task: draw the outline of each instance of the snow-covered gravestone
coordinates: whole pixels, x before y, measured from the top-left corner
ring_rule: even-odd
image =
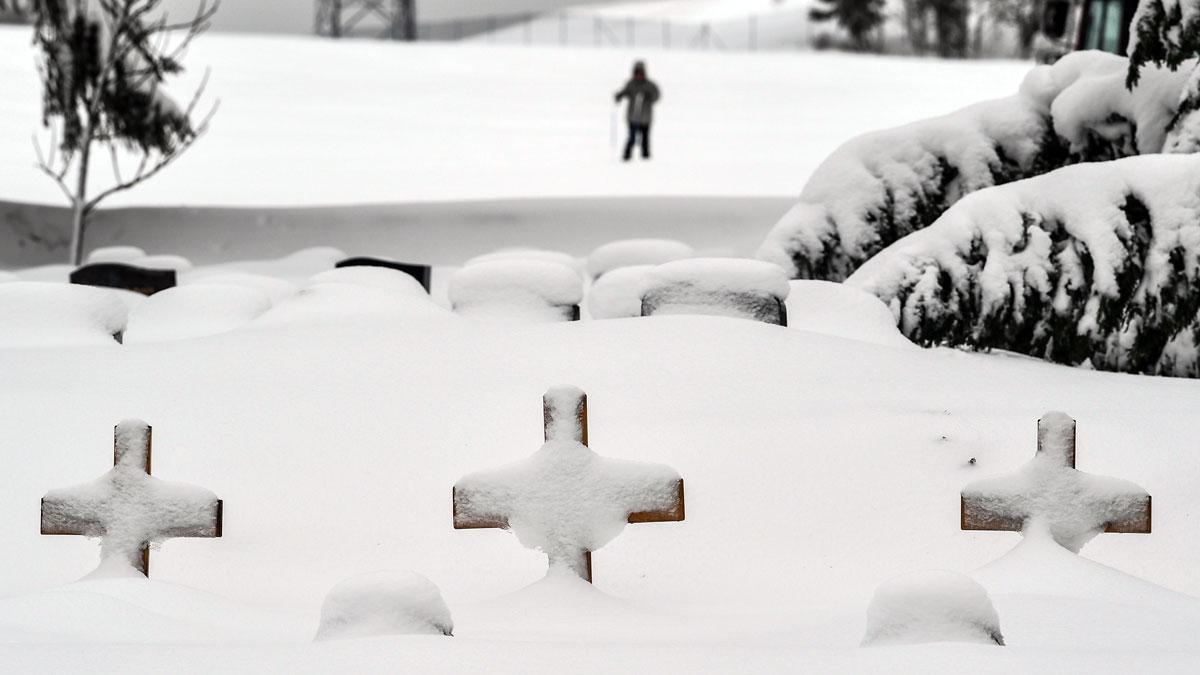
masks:
[[[78,268],[69,274],[69,283],[129,290],[148,296],[160,291],[177,286],[177,275],[175,269],[158,269],[121,263],[93,263]]]
[[[1038,448],[1032,460],[1012,474],[973,482],[964,488],[961,495],[961,529],[969,530],[1016,531],[1046,533],[1061,546],[1075,552],[1099,533],[1151,533],[1151,497],[1143,488],[1129,481],[1087,474],[1075,469],[1076,447],[1076,421],[1062,412],[1048,412],[1038,421]]]
[[[786,299],[791,288],[782,268],[772,263],[754,260],[721,258],[695,258],[675,261],[656,266],[645,274],[641,291],[641,316],[671,314],[694,314],[724,316],[749,319],[782,326],[787,326]]]
[[[431,287],[432,268],[427,265],[400,262],[388,259],[366,256],[359,256],[343,259],[335,264],[335,268],[354,267],[379,267],[394,270],[409,275],[418,281],[428,294]]]
[[[175,537],[221,537],[223,504],[213,492],[187,484],[163,481],[151,476],[151,427],[142,420],[123,420],[114,429],[114,468],[97,480],[48,492],[41,502],[41,534],[46,535],[80,535],[101,538],[101,569],[109,569],[109,565],[132,567],[145,576],[149,576],[149,548],[151,544]]]
[[[602,458],[588,448],[587,399],[583,391],[570,385],[551,388],[543,398],[545,444],[531,458],[497,469],[469,474],[458,481],[452,491],[455,529],[498,528],[511,530],[525,547],[541,549],[548,556],[549,572],[569,571],[590,582],[592,578],[591,554],[619,534],[625,524],[684,520],[684,484],[678,472],[665,465]]]
[[[497,259],[461,267],[450,277],[448,295],[454,312],[461,315],[490,320],[538,321],[543,322],[574,321],[580,318],[579,304],[583,296],[583,282],[575,269],[556,262],[528,259]]]
[[[436,585],[420,574],[383,571],[358,575],[342,581],[329,592],[323,604],[316,641],[385,635],[429,634],[451,636],[453,629],[451,614]]]
[[[1004,645],[998,615],[985,589],[971,578],[956,572],[933,570],[902,575],[884,582],[876,591],[867,609],[867,628],[862,642],[862,646],[919,644],[937,642],[961,642]]]

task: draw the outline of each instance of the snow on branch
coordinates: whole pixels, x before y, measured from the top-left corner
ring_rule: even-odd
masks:
[[[867,262],[845,282],[879,296],[892,310],[904,335],[923,345],[959,345],[979,349],[1004,349],[1070,365],[1087,364],[1103,370],[1200,378],[1200,353],[1197,349],[1200,302],[1200,155],[1156,155],[1062,168],[1047,175],[984,190],[963,199],[929,227],[903,238]]]
[[[1132,91],[1125,88],[1126,59],[1097,51],[1070,54],[1052,66],[1037,66],[1027,75],[1017,95],[970,106],[952,114],[858,137],[844,144],[817,169],[803,189],[800,200],[773,229],[759,251],[759,257],[782,265],[795,278],[843,280],[879,250],[904,236],[927,226],[965,195],[984,188],[1042,174],[1066,165],[1161,151],[1187,75],[1160,68],[1146,68],[1140,85]]]

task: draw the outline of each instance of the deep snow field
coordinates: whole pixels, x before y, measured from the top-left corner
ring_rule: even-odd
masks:
[[[883,304],[852,289],[819,282],[793,282],[787,328],[722,317],[676,316],[549,323],[486,321],[449,313],[437,277],[433,296],[308,281],[341,257],[338,251],[312,250],[292,257],[197,266],[181,276],[185,288],[219,272],[269,292],[270,306],[240,317],[220,335],[180,339],[199,319],[163,313],[165,333],[120,345],[107,339],[100,316],[45,302],[21,306],[42,290],[0,284],[0,452],[7,476],[0,494],[0,671],[56,672],[1194,672],[1200,649],[1200,582],[1194,570],[1200,547],[1193,523],[1200,386],[1194,381],[1129,376],[1058,367],[1018,356],[918,349],[898,335]],[[920,117],[1014,89],[1023,67],[819,56],[657,54],[651,68],[679,69],[678,108],[663,108],[662,161],[619,175],[607,156],[607,93],[630,59],[621,52],[431,48],[385,78],[306,67],[296,54],[312,49],[366,69],[398,47],[366,44],[341,52],[327,43],[209,36],[192,53],[227,79],[221,126],[178,166],[131,197],[141,203],[284,204],[589,194],[781,194],[794,192],[822,155],[853,133]],[[594,556],[595,586],[544,577],[545,559],[504,531],[451,529],[451,487],[462,475],[532,455],[542,443],[541,394],[561,382],[589,393],[590,447],[603,456],[669,464],[688,484],[685,522],[632,525]],[[171,539],[152,553],[152,579],[81,579],[95,568],[99,547],[82,537],[40,537],[37,506],[45,491],[95,478],[111,467],[112,425],[136,415],[154,426],[154,475],[210,488],[225,501],[222,539]],[[959,491],[972,480],[1012,471],[1033,457],[1037,417],[1057,408],[1079,422],[1078,469],[1138,482],[1155,497],[1153,535],[1101,534],[1077,556],[1018,534],[959,531]],[[929,569],[967,572],[991,592],[1007,647],[947,643],[860,648],[872,591],[895,574]],[[454,617],[454,637],[412,636],[312,642],[327,590],[349,576],[381,569],[417,570],[439,586]],[[54,199],[22,159],[26,134],[0,134],[1,198],[33,202]],[[36,111],[26,95],[0,97],[0,130]],[[379,153],[410,124],[438,119],[431,106],[447,115],[401,151]],[[280,105],[299,85],[323,93],[322,105]],[[531,122],[545,106],[570,107],[562,127]],[[35,79],[5,59],[0,75],[31,92]],[[731,99],[744,116],[699,113],[700,103]],[[462,77],[492,100],[463,110]],[[48,267],[3,278],[61,280],[66,270]],[[470,123],[482,108],[511,134]],[[362,114],[361,123],[315,124],[320,116]],[[0,51],[21,45],[16,32],[4,29]],[[560,246],[581,258],[591,245]]]
[[[1009,61],[962,63],[810,53],[769,54],[571,49],[333,41],[211,34],[191,46],[177,92],[190,94],[207,66],[212,70],[208,96],[222,101],[208,136],[167,171],[135,191],[118,196],[106,205],[319,205],[560,196],[794,196],[815,166],[848,137],[1015,92],[1028,65]],[[29,169],[34,160],[31,137],[40,126],[40,92],[28,30],[0,26],[0,130],[0,200],[59,204],[62,196],[46,177]],[[620,165],[612,143],[613,93],[624,83],[635,58],[645,58],[663,93],[653,134],[654,163]]]

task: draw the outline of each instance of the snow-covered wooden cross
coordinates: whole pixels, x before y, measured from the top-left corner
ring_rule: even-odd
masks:
[[[208,490],[187,484],[163,481],[151,476],[151,427],[141,420],[131,419],[120,422],[114,429],[114,467],[102,477],[87,483],[50,491],[43,497],[41,507],[41,533],[45,535],[80,535],[101,538],[101,568],[107,563],[127,564],[148,577],[150,544],[176,537],[221,537],[223,502]]]
[[[1075,552],[1100,532],[1121,533],[1149,533],[1151,529],[1151,497],[1143,488],[1129,481],[1088,474],[1075,469],[1076,443],[1076,421],[1062,412],[1048,412],[1038,422],[1038,447],[1033,459],[1015,472],[1004,476],[976,481],[964,488],[961,495],[961,530],[1031,531],[1035,529],[1046,531],[1059,545]]]
[[[590,582],[592,578],[591,554],[619,534],[625,524],[684,520],[684,486],[678,472],[664,465],[603,458],[588,448],[587,396],[577,387],[561,386],[550,389],[543,398],[545,444],[530,458],[493,470],[469,474],[458,481],[452,491],[455,529],[498,528],[511,530],[525,547],[541,549],[548,556],[549,572],[567,570]]]

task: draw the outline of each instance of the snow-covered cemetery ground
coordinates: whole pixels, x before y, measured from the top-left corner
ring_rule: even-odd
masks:
[[[1200,538],[1193,526],[1200,387],[1194,379],[1140,376],[1058,365],[1005,350],[977,353],[910,343],[891,308],[869,291],[888,261],[923,260],[913,243],[876,260],[859,283],[787,279],[784,268],[748,257],[769,233],[821,162],[851,137],[1016,93],[1030,65],[808,54],[736,55],[381,44],[211,35],[195,43],[188,62],[211,66],[221,108],[210,133],[180,162],[112,205],[292,209],[345,206],[336,227],[354,230],[354,207],[516,200],[506,240],[461,224],[408,230],[420,253],[403,251],[404,239],[330,233],[328,245],[193,219],[176,237],[170,215],[136,228],[102,220],[89,260],[176,271],[178,285],[151,295],[66,283],[71,265],[21,265],[11,249],[0,272],[0,453],[7,475],[0,493],[0,670],[11,672],[665,672],[1194,672],[1200,656]],[[0,200],[12,204],[56,204],[54,185],[30,167],[40,91],[27,31],[0,27]],[[716,225],[670,215],[672,201],[647,208],[663,220],[642,240],[620,224],[523,223],[545,198],[663,198],[786,199],[777,214]],[[645,56],[664,91],[653,163],[620,164],[611,143],[611,93],[635,56]],[[429,287],[394,269],[334,266],[359,254],[433,265]],[[916,243],[941,240],[968,226],[951,218]],[[1063,192],[1095,183],[1082,169],[1062,180]],[[1037,205],[1014,188],[998,204]],[[146,579],[141,541],[153,541]]]

